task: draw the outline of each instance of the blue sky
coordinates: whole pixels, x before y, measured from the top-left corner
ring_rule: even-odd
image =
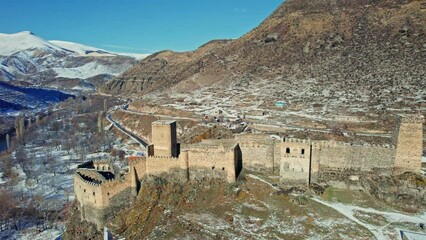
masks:
[[[213,39],[238,38],[259,24],[281,4],[283,0],[113,0],[1,0],[2,10],[0,16],[0,33],[13,33],[28,30],[47,40],[59,40],[72,41],[113,51],[144,53],[150,53],[167,49],[178,51],[192,50]]]

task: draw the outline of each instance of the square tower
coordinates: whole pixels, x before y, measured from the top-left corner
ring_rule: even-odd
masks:
[[[424,119],[423,115],[410,115],[406,114],[399,117],[399,121],[397,129],[395,133],[394,140],[396,146],[395,167],[394,174],[400,174],[406,172],[411,172],[415,173],[420,174],[421,169],[421,165],[423,138],[423,127]]]
[[[154,156],[169,157],[178,157],[179,153],[178,154],[178,149],[176,129],[176,121],[172,120],[159,120],[152,123],[152,142],[154,150],[153,154]]]
[[[306,140],[296,139],[290,138],[284,140],[281,144],[281,153],[280,176],[281,182],[288,184],[292,184],[303,185],[310,184],[311,180],[311,174],[312,168],[316,170],[317,166],[311,166],[311,142]]]

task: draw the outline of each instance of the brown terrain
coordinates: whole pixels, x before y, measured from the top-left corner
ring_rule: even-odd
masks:
[[[291,88],[309,88],[310,92],[309,96],[300,96],[298,100],[307,102],[311,97],[331,95],[331,99],[346,102],[357,102],[361,105],[387,105],[399,108],[414,104],[417,109],[424,106],[424,102],[418,99],[419,95],[424,95],[425,84],[425,58],[426,0],[390,0],[386,1],[360,0],[288,0],[260,25],[237,40],[224,40],[212,41],[191,52],[180,52],[164,51],[152,55],[121,75],[108,82],[101,91],[108,93],[125,95],[150,93],[157,90],[172,89],[179,92],[188,92],[218,83],[225,84],[234,83],[243,87],[253,81],[267,80],[266,84],[280,82],[283,87],[276,89],[270,89],[270,100],[275,97],[284,98],[292,95]],[[342,89],[348,93],[344,96],[335,93]]]

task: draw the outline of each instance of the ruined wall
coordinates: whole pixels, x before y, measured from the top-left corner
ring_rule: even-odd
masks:
[[[188,167],[189,179],[195,179],[212,178],[223,179],[229,182],[236,182],[236,158],[235,149],[237,145],[233,147],[228,149],[221,147],[212,148],[214,147],[202,147],[192,148],[188,150]]]
[[[272,139],[267,135],[261,134],[245,134],[243,135],[236,136],[236,140],[239,144],[242,154],[244,168],[252,170],[266,172],[271,173],[278,172],[279,167],[280,163],[280,146],[279,141]]]
[[[291,139],[286,139],[281,145],[281,159],[280,178],[283,183],[290,184],[300,183],[307,184],[309,183],[310,171],[310,142],[305,140]]]
[[[394,174],[400,174],[408,171],[420,174],[421,168],[422,147],[423,141],[423,127],[424,117],[421,115],[405,115],[400,117],[394,140],[396,147],[395,168]]]

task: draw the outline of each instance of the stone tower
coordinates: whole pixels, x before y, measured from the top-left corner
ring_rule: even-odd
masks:
[[[292,184],[303,185],[310,184],[311,178],[310,174],[311,172],[311,142],[306,140],[293,139],[284,139],[281,146],[281,154],[280,175],[281,181],[287,184]]]
[[[154,147],[154,156],[169,157],[178,157],[179,153],[177,141],[176,126],[176,121],[170,120],[159,120],[152,123],[152,143]]]
[[[395,131],[394,142],[396,147],[395,162],[394,174],[401,174],[408,171],[419,174],[421,169],[422,146],[423,142],[423,127],[424,117],[421,115],[404,115],[399,117],[399,121],[396,132]]]

